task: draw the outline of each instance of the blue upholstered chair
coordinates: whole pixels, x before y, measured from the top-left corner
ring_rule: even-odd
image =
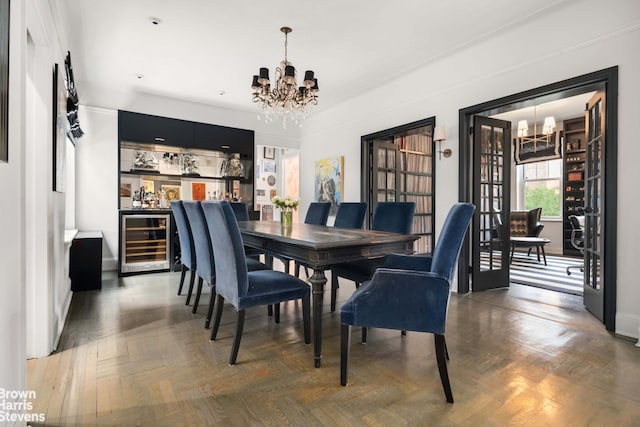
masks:
[[[196,275],[196,257],[191,228],[183,206],[182,201],[172,201],[170,205],[177,228],[180,247],[181,275],[178,292],[178,296],[181,294],[187,269],[190,271],[190,278],[188,295],[186,301],[186,305],[189,305],[192,293]]]
[[[367,212],[368,204],[365,202],[343,202],[339,204],[334,222],[334,227],[344,228],[361,229],[363,226],[365,217]]]
[[[247,204],[243,202],[229,202],[236,217],[237,221],[250,221],[249,217]],[[257,248],[245,247],[245,254],[249,257],[257,257],[261,255],[265,254],[265,251]]]
[[[265,305],[277,305],[281,302],[292,300],[302,299],[304,337],[306,345],[310,343],[310,287],[304,282],[286,273],[270,270],[247,271],[246,261],[241,234],[235,217],[231,208],[227,202],[221,201],[201,204],[207,219],[209,239],[212,243],[215,256],[217,305],[215,319],[211,334],[212,342],[216,339],[225,299],[233,305],[238,314],[235,338],[229,363],[235,365],[242,334],[246,309],[256,306]]]
[[[436,355],[440,375],[447,402],[454,403],[449,381],[446,363],[448,357],[445,338],[445,324],[449,300],[451,283],[465,234],[475,209],[472,204],[458,203],[452,207],[446,219],[432,257],[422,255],[391,255],[386,258],[384,267],[377,270],[370,281],[359,287],[340,309],[341,325],[341,385],[347,385],[347,376],[351,326],[356,326],[427,332],[434,334]]]
[[[360,229],[363,227],[368,205],[366,202],[341,202],[338,206],[334,223],[334,227]],[[300,264],[296,262],[295,276],[299,278],[299,272]],[[309,277],[308,267],[303,264],[307,278]]]
[[[415,206],[415,202],[379,202],[376,206],[371,227],[372,230],[392,232],[406,234],[410,234],[412,229]],[[335,311],[338,285],[338,277],[342,277],[356,282],[356,288],[362,283],[370,279],[377,268],[383,265],[384,258],[367,260],[338,264],[332,267],[331,272],[331,312]]]
[[[201,202],[190,202],[184,201],[183,205],[191,227],[197,262],[196,273],[198,277],[198,284],[192,312],[196,313],[201,294],[203,282],[206,282],[212,289],[208,313],[205,323],[205,327],[209,326],[212,312],[215,293],[213,289],[216,283],[216,274],[213,256],[213,251]],[[246,265],[249,270],[269,269],[267,266],[254,259],[247,259]],[[210,202],[204,202],[205,204]]]

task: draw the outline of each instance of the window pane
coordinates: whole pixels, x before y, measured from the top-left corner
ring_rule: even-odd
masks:
[[[560,215],[560,179],[548,179],[550,180],[534,181],[525,181],[525,209],[529,210],[542,207],[542,216],[559,217]]]

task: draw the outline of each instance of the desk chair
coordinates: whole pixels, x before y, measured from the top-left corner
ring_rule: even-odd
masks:
[[[584,216],[579,217],[575,215],[569,215],[568,219],[572,228],[570,240],[572,245],[584,256],[584,233],[583,228],[584,220]],[[571,275],[571,269],[579,269],[580,272],[584,272],[584,261],[580,264],[567,266],[566,271],[567,275]]]

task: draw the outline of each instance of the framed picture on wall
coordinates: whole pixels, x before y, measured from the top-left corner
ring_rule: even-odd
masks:
[[[264,158],[267,159],[275,159],[275,147],[264,147]]]
[[[66,149],[67,127],[66,109],[67,97],[67,92],[62,74],[57,63],[55,63],[53,73],[53,169],[52,190],[58,192],[65,192],[65,163]]]

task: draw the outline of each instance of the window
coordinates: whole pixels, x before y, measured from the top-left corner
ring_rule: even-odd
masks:
[[[520,177],[521,193],[523,195],[524,209],[528,210],[533,209],[538,207],[542,207],[542,216],[560,218],[561,214],[561,187],[562,159],[550,160],[520,165],[521,171]]]

